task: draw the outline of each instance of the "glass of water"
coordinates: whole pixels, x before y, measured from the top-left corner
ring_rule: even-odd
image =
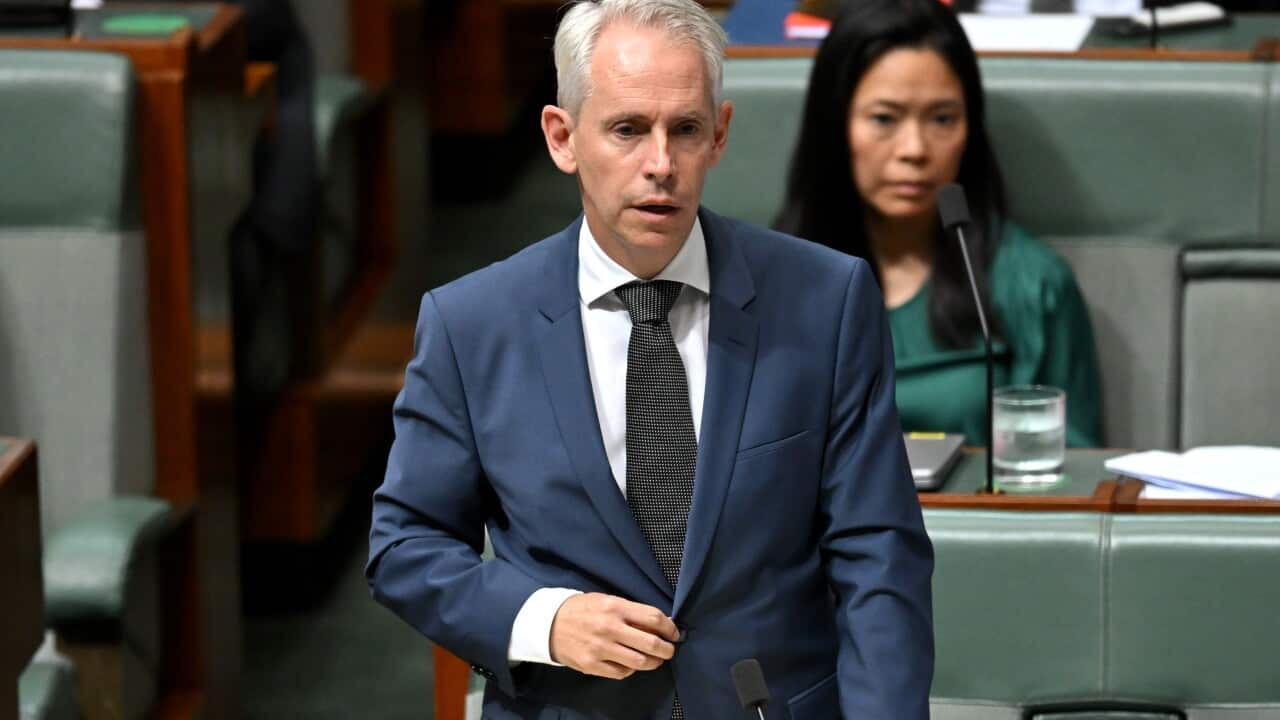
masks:
[[[1038,385],[1016,385],[998,388],[994,391],[993,404],[994,435],[992,440],[993,464],[1003,483],[1028,484],[1057,482],[1065,457],[1065,431],[1066,399],[1064,390],[1050,386]]]

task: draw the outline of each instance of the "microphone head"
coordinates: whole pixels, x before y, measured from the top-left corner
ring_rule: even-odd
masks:
[[[970,223],[970,214],[963,187],[956,183],[950,183],[940,188],[937,195],[937,203],[942,225],[948,230],[962,224]]]
[[[769,693],[760,664],[755,658],[748,658],[736,662],[731,668],[731,674],[740,703],[744,709],[749,711],[766,704],[769,699]]]

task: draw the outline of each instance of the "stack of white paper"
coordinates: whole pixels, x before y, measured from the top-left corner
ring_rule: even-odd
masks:
[[[1280,499],[1280,448],[1251,446],[1212,446],[1192,449],[1181,454],[1161,451],[1138,452],[1106,460],[1105,467],[1111,472],[1144,480],[1148,485],[1146,497],[1255,498]]]
[[[1093,17],[1078,15],[1024,15],[1018,16],[998,15],[960,14],[959,19],[974,51],[1025,51],[1074,52],[1080,49],[1094,22]]]

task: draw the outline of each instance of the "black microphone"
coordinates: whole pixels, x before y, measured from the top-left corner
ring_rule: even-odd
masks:
[[[731,668],[731,675],[740,703],[744,710],[749,712],[754,709],[761,720],[765,719],[764,708],[770,697],[759,662],[754,657],[737,661]]]
[[[1150,23],[1149,46],[1151,50],[1157,49],[1159,42],[1159,35],[1160,33],[1158,9],[1161,3],[1160,0],[1145,0],[1150,12]]]
[[[986,479],[984,491],[989,494],[994,493],[993,472],[993,449],[994,434],[992,406],[993,402],[993,356],[989,329],[966,243],[964,229],[971,221],[967,202],[962,185],[951,183],[939,189],[937,197],[938,209],[943,227],[947,230],[954,230],[959,244],[980,322],[985,348],[987,391],[986,417],[988,434],[988,444],[986,456]]]

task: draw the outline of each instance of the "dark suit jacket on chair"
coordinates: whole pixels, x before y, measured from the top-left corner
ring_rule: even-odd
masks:
[[[579,220],[563,231],[503,261],[427,294],[422,303],[414,356],[395,408],[396,437],[383,486],[376,492],[368,576],[374,595],[424,634],[472,663],[489,678],[484,718],[668,718],[676,688],[689,719],[742,718],[728,668],[739,659],[759,658],[773,696],[770,719],[925,719],[933,661],[930,588],[932,557],[903,448],[895,407],[892,347],[877,284],[866,262],[805,242],[701,211],[712,286],[705,403],[684,561],[678,587],[667,584],[615,481],[601,440],[586,361],[577,279]],[[617,682],[538,663],[508,664],[507,653],[513,619],[529,595],[543,586],[609,593],[657,607],[671,616],[686,634],[672,661]],[[497,559],[479,560],[487,524]]]

